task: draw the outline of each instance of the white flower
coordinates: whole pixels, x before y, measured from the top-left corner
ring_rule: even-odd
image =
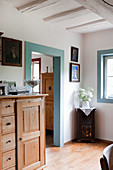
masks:
[[[87,90],[93,92],[95,90],[93,88],[89,87],[87,87]]]
[[[79,88],[77,92],[84,92],[85,90],[86,89]]]
[[[95,91],[90,87],[88,87],[87,90],[85,89],[80,88],[76,91],[79,93],[79,97],[80,101],[91,101],[91,99],[93,96],[92,92]]]

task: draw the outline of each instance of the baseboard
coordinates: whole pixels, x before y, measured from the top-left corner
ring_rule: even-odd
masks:
[[[111,141],[103,139],[95,138],[96,141],[102,142],[106,143],[111,144],[113,143],[113,141]]]
[[[106,143],[111,144],[113,143],[113,141],[106,140],[97,138],[95,138],[95,142],[98,141],[98,142],[102,142]],[[77,138],[73,139],[65,143],[64,144],[64,145],[68,144],[72,142],[76,142],[77,140]]]
[[[63,144],[65,145],[70,143],[73,142],[77,141],[77,138],[73,139]]]

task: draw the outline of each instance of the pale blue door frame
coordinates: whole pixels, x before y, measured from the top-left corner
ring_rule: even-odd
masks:
[[[38,52],[46,55],[53,56],[54,58],[54,145],[56,146],[60,146],[60,147],[64,145],[64,51],[59,49],[49,47],[32,43],[28,42],[26,42],[26,80],[31,79],[31,60],[32,52]]]

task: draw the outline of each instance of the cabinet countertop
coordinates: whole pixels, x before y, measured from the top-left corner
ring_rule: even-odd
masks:
[[[40,98],[48,96],[48,94],[24,94],[20,95],[2,95],[0,96],[0,100],[5,99],[15,99],[28,98]]]

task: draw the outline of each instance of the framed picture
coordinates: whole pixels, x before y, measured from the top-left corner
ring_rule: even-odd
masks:
[[[8,38],[2,37],[2,65],[15,66],[21,67],[22,65],[22,41]]]
[[[2,38],[0,36],[0,64],[1,66],[2,58]]]
[[[75,47],[71,47],[71,61],[73,61],[78,62],[78,53],[79,49]]]
[[[73,82],[80,82],[80,64],[72,63],[70,63],[70,81]]]

